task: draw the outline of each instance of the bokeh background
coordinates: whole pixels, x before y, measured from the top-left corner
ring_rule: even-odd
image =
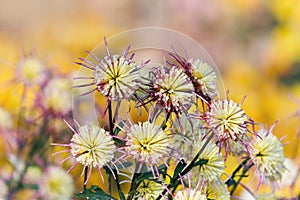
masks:
[[[128,29],[153,26],[173,29],[181,32],[195,39],[206,49],[213,59],[221,72],[225,88],[229,90],[229,97],[239,102],[246,94],[247,97],[243,107],[254,120],[270,126],[277,120],[279,121],[273,132],[279,137],[287,136],[283,141],[288,143],[285,147],[285,154],[299,165],[300,148],[298,148],[300,119],[300,0],[212,0],[208,1],[202,0],[151,0],[126,0],[122,1],[96,0],[54,0],[50,1],[42,0],[28,0],[24,1],[10,0],[0,0],[0,106],[6,109],[14,116],[18,115],[23,83],[14,82],[16,67],[24,55],[33,54],[44,62],[54,75],[74,74],[79,67],[72,62],[78,58],[86,56],[85,50],[91,50],[102,41],[103,36],[108,37]],[[1,167],[6,159],[6,151],[4,147],[0,154]]]

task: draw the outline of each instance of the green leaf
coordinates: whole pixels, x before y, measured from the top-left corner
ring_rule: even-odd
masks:
[[[182,159],[177,165],[174,171],[173,177],[176,177],[181,171],[182,173],[182,171],[186,165],[186,162]]]
[[[121,121],[116,127],[115,132],[114,130],[114,135],[118,135],[118,134],[121,130],[121,128],[123,128],[125,123],[126,123],[125,119],[124,121]]]
[[[200,159],[194,163],[193,167],[200,166],[208,163],[208,159]]]
[[[82,192],[78,194],[76,194],[77,197],[90,200],[116,200],[116,199],[109,195],[105,193],[102,189],[97,186],[94,185],[87,189],[86,189]]]

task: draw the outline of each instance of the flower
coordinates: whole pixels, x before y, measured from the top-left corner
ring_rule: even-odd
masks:
[[[230,194],[228,190],[227,185],[220,180],[216,181],[208,183],[204,189],[205,189],[205,192],[207,199],[211,199],[226,200],[230,200]]]
[[[245,153],[247,153],[247,149],[245,148],[244,144],[250,142],[249,138],[247,137],[245,137],[241,139],[244,142],[242,143],[239,141],[229,140],[228,143],[228,151],[231,155],[236,156],[241,156]]]
[[[118,55],[110,55],[107,43],[104,37],[107,54],[103,60],[91,54],[92,59],[93,57],[96,63],[86,59],[80,59],[83,61],[82,63],[78,62],[76,63],[94,71],[93,73],[93,77],[78,77],[74,79],[93,79],[93,82],[76,86],[74,87],[81,87],[94,85],[97,87],[92,90],[86,93],[92,92],[96,90],[106,97],[110,100],[119,101],[123,99],[130,99],[140,84],[140,75],[139,71],[142,67],[148,63],[148,61],[140,65],[133,61],[133,53],[128,59],[127,57],[129,50],[129,46],[122,56]]]
[[[177,120],[174,120],[170,130],[172,134],[172,138],[171,143],[172,143],[172,147],[177,155],[178,153],[180,157],[183,158],[189,159],[191,157],[191,153],[194,141],[199,140],[207,134],[207,130],[203,125],[203,121],[199,119],[193,118],[188,115],[183,114],[178,118],[175,119]]]
[[[247,133],[248,129],[247,128],[249,123],[249,119],[245,112],[241,107],[241,104],[239,104],[227,98],[223,100],[217,99],[219,100],[212,100],[208,111],[205,119],[207,122],[207,124],[215,134],[215,136],[219,141],[220,148],[225,141],[226,149],[226,156],[228,152],[228,148],[229,140],[240,141],[242,142],[243,138],[247,137],[246,133]]]
[[[171,53],[169,54],[174,61],[181,67],[192,82],[193,85],[195,89],[195,92],[199,98],[199,96],[203,98],[209,102],[212,99],[218,94],[216,80],[217,82],[217,77],[215,72],[212,67],[205,62],[200,59],[194,59],[192,58],[188,60],[185,58],[179,55],[175,52],[176,53]],[[171,65],[175,65],[169,61],[167,62],[171,64]]]
[[[207,96],[211,98],[211,99],[214,98],[217,94],[217,86],[216,84],[217,78],[216,74],[211,66],[210,66],[205,62],[199,59],[191,59],[190,58],[189,63],[191,67],[191,75],[195,89],[196,93],[202,96]]]
[[[198,191],[195,189],[188,188],[188,189],[181,190],[177,192],[173,199],[176,200],[205,200],[207,199],[205,195],[200,192],[202,191]]]
[[[154,200],[160,195],[163,190],[163,189],[162,185],[154,181],[150,180],[144,179],[138,186],[135,192],[134,199],[143,200]]]
[[[35,84],[39,84],[44,83],[42,82],[46,80],[46,69],[44,65],[38,58],[31,56],[24,58],[18,63],[17,70],[17,74],[18,78],[19,78],[27,84],[31,85]]]
[[[63,162],[70,158],[74,158],[75,162],[73,166],[68,170],[68,172],[72,170],[78,163],[82,164],[84,166],[83,170],[90,166],[87,179],[85,183],[86,184],[92,172],[92,168],[97,168],[100,174],[102,179],[103,179],[100,169],[106,165],[110,170],[108,163],[112,163],[116,149],[114,142],[108,132],[98,126],[94,125],[95,126],[88,126],[87,125],[79,127],[78,133],[74,131],[75,133],[71,139],[71,144],[51,144],[53,145],[62,146],[66,146],[70,147],[70,156],[66,159],[61,162]]]
[[[77,159],[75,160],[85,166],[90,166],[102,168],[104,166],[113,159],[116,148],[113,141],[111,136],[109,136],[109,133],[102,129],[97,126],[83,126],[79,128],[79,134],[74,134],[71,140],[71,154]]]
[[[29,184],[34,184],[38,183],[43,172],[41,168],[37,166],[29,166],[27,169],[23,179],[24,183]]]
[[[168,112],[173,112],[177,114],[181,113],[183,111],[187,111],[191,106],[193,102],[194,98],[194,88],[191,82],[185,73],[179,68],[174,66],[171,68],[165,67],[167,66],[162,66],[157,68],[151,73],[148,81],[150,81],[149,85],[148,94],[147,98],[149,102],[153,101],[157,101],[157,104],[161,106]]]
[[[55,114],[60,114],[64,115],[71,111],[72,107],[72,82],[67,78],[52,78],[47,84],[43,90],[43,95],[44,96],[40,97],[41,103],[43,108]]]
[[[4,109],[0,107],[0,128],[5,129],[11,129],[13,127],[13,123],[12,118],[9,112],[8,112]]]
[[[282,175],[285,170],[284,161],[284,154],[282,145],[280,141],[277,137],[273,135],[272,130],[266,130],[262,128],[257,132],[257,136],[253,139],[252,144],[253,147],[250,150],[250,156],[252,161],[257,169],[256,172],[259,178],[258,186],[267,179],[272,183],[273,183],[277,180],[281,179]]]
[[[43,199],[50,200],[54,200],[69,199],[72,197],[74,189],[72,177],[59,167],[53,166],[49,166],[51,167],[48,167],[46,172],[41,178],[39,186],[39,192]]]
[[[195,167],[191,170],[192,174],[192,178],[193,177],[197,179],[201,179],[206,182],[210,182],[219,180],[224,171],[225,166],[223,158],[221,154],[220,152],[219,154],[218,148],[215,144],[210,141],[209,141],[200,154],[196,162],[196,163],[199,162],[199,166]],[[193,150],[194,154],[193,156],[194,158],[203,147],[206,143],[208,139],[205,139],[201,141],[195,141],[193,146]]]
[[[170,144],[169,137],[166,132],[161,129],[161,127],[147,121],[142,123],[135,124],[130,127],[126,131],[127,136],[126,140],[127,140],[125,149],[127,153],[137,159],[142,163],[150,164],[152,166],[156,166],[161,161],[165,160],[169,156],[169,148],[168,148]]]

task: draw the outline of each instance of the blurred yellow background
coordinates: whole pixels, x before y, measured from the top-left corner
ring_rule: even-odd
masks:
[[[73,63],[77,58],[86,56],[85,50],[91,50],[102,41],[103,36],[107,37],[132,28],[153,26],[173,29],[186,34],[196,40],[206,49],[220,69],[225,87],[229,92],[229,97],[239,102],[246,94],[247,97],[243,107],[253,120],[271,126],[276,120],[280,120],[273,132],[279,137],[287,136],[284,142],[289,142],[285,147],[286,156],[294,159],[299,163],[300,150],[298,143],[297,131],[300,126],[300,116],[295,115],[296,111],[300,109],[300,0],[268,0],[264,1],[256,0],[163,0],[154,0],[150,1],[142,0],[126,0],[122,1],[114,0],[63,0],[28,0],[24,1],[10,0],[0,0],[0,106],[5,108],[15,115],[18,113],[21,91],[21,84],[9,82],[13,79],[17,64],[24,55],[34,54],[49,66],[55,74],[75,73],[78,68]],[[2,154],[0,158],[5,158]]]

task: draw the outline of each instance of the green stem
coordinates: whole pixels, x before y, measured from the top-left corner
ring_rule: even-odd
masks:
[[[114,171],[113,169],[115,176],[116,174],[116,181],[115,179],[117,187],[119,196],[120,198],[120,200],[125,200],[125,197],[122,191],[119,181],[117,171],[115,168]]]
[[[161,126],[162,129],[165,130],[167,126],[168,125],[166,125],[171,115],[171,112],[168,112],[164,121],[162,125]]]
[[[132,200],[134,196],[134,191],[136,190],[137,186],[135,182],[137,177],[138,177],[138,174],[136,173],[134,173],[130,187],[129,193],[130,192],[131,192],[128,196],[127,200]]]
[[[134,193],[138,185],[136,183],[136,179],[137,179],[139,175],[140,174],[135,172],[138,170],[138,165],[136,165],[135,170],[131,183],[128,198],[127,196],[127,200],[132,200],[134,196]]]
[[[232,195],[241,181],[245,176],[245,175],[248,171],[248,170],[255,164],[251,163],[248,165],[247,166],[247,162],[251,159],[248,157],[240,164],[238,166],[233,172],[231,176],[225,181],[225,185],[226,183],[228,187],[232,185],[233,185],[233,187],[230,193]],[[243,168],[242,174],[240,175],[238,180],[236,182],[234,179],[237,175],[237,173]]]
[[[183,171],[179,173],[174,176],[174,174],[172,180],[177,180],[181,177],[185,176],[194,166],[193,166],[198,159],[200,155],[206,147],[214,135],[214,133],[211,133],[206,141],[197,154],[191,162]],[[168,190],[169,189],[172,187],[172,184],[169,184],[166,189],[164,189],[160,196],[156,198],[156,200],[160,200],[163,196]]]
[[[110,99],[108,103],[108,108],[109,120],[110,134],[110,135],[114,135],[114,129],[113,131],[114,127],[113,119],[112,112],[112,104]]]
[[[84,175],[83,188],[84,192],[86,189],[86,184],[85,183],[87,179],[88,171],[88,166],[86,166],[85,169]]]

